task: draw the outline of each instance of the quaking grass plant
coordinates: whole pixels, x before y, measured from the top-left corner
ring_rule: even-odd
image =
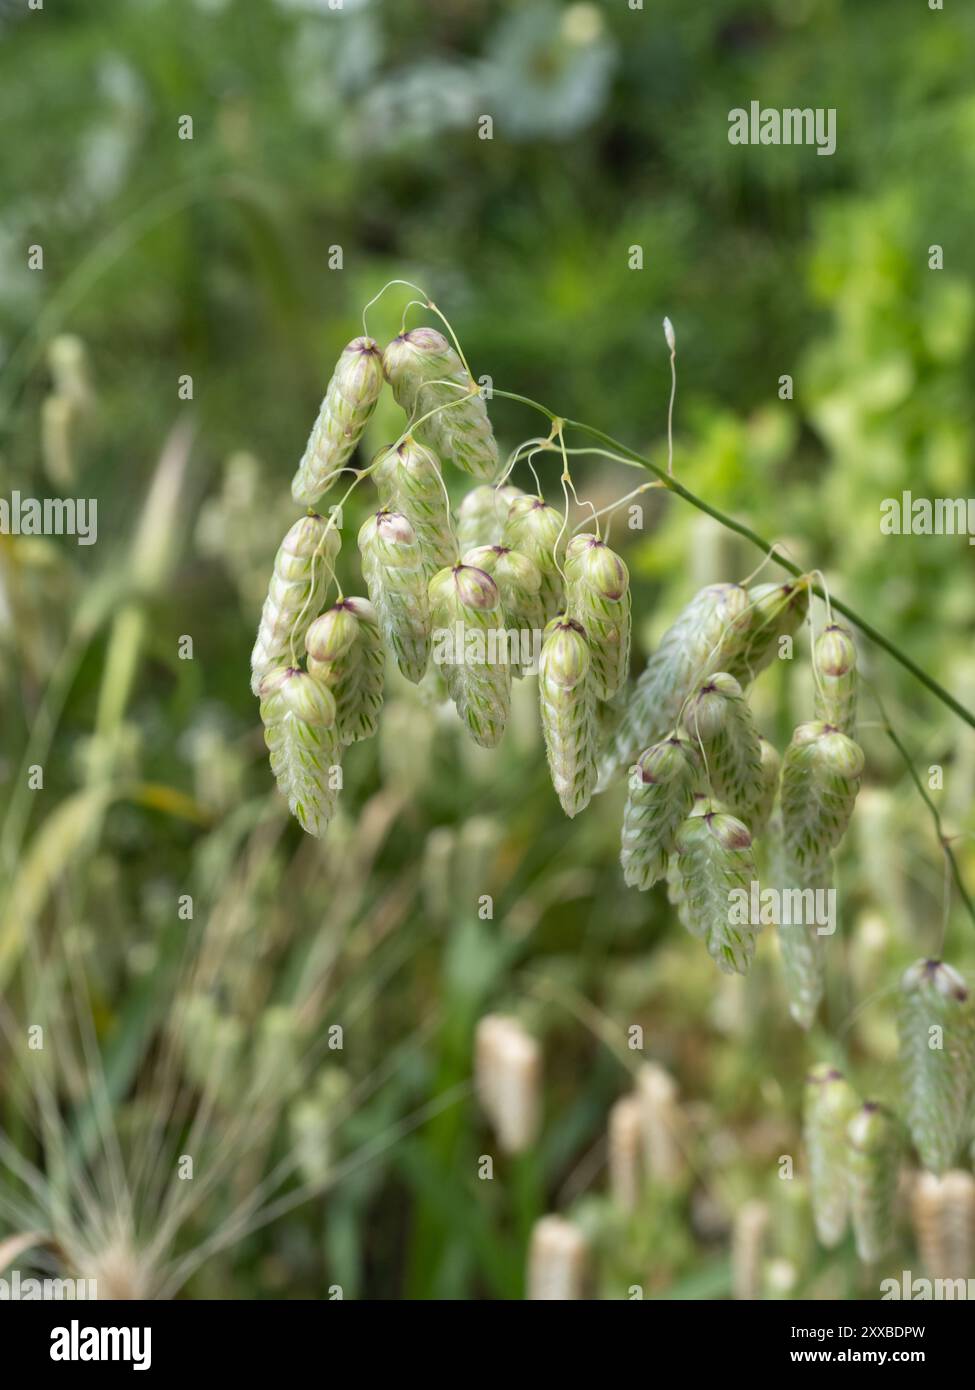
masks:
[[[422,301],[448,329],[405,328],[383,351],[364,328],[339,359],[293,485],[293,497],[310,508],[282,541],[251,664],[278,784],[305,830],[323,836],[342,788],[342,751],[351,738],[371,737],[382,726],[383,664],[390,662],[434,704],[453,703],[470,738],[489,750],[501,742],[510,716],[512,681],[537,678],[539,714],[553,787],[567,817],[576,817],[621,779],[627,784],[620,840],[625,883],[644,892],[663,879],[680,921],[726,975],[748,974],[763,927],[776,924],[782,975],[793,1019],[805,1031],[818,1026],[832,932],[814,911],[835,892],[833,857],[849,829],[866,764],[857,739],[858,656],[853,627],[900,663],[968,724],[974,716],[885,636],[754,532],[693,494],[673,476],[672,451],[666,472],[596,429],[564,419],[525,397],[495,389],[494,394],[535,408],[549,419],[549,433],[518,445],[502,464],[486,404],[450,325],[426,294]],[[967,988],[950,966],[927,960],[905,976],[901,1031],[906,1103],[902,1117],[870,1099],[864,1103],[830,1063],[814,1068],[806,1087],[805,1128],[812,1213],[821,1242],[834,1247],[851,1219],[860,1260],[875,1265],[889,1247],[906,1130],[929,1173],[940,1175],[955,1161],[970,1126],[975,1065]],[[790,576],[782,582],[709,583],[678,613],[635,680],[630,678],[631,600],[628,567],[607,539],[613,513],[649,488],[664,488],[760,548]],[[790,657],[814,595],[825,603],[825,622],[811,643],[814,700],[781,752],[759,729],[751,702],[757,679],[780,657]],[[594,453],[657,475],[606,508],[578,502],[565,434],[573,429],[595,441]],[[581,1296],[583,1247],[554,1226],[538,1228],[528,1284],[577,1290],[537,1296]],[[354,489],[374,481],[379,505],[358,533],[365,597],[347,597],[334,580],[344,506]],[[386,382],[406,417],[401,435],[361,468],[351,461]],[[632,1208],[637,1186],[622,1157],[634,1127],[622,1100],[610,1127],[616,1186]],[[501,1135],[535,1128],[534,1101],[522,1093],[514,1119],[502,1113],[507,1083],[481,1085]],[[509,1046],[505,1021],[488,1018],[479,1035],[480,1069]],[[531,1042],[511,1034],[511,1062],[529,1088],[535,1067]],[[554,457],[559,463],[560,503],[545,498],[533,462]],[[454,510],[444,474],[450,465],[476,481]],[[540,1272],[564,1244],[574,1274]],[[330,488],[347,479],[342,499],[325,514],[315,511]],[[522,461],[534,474],[534,490],[526,493],[510,479]],[[967,903],[956,860],[939,827],[946,858]],[[907,753],[884,713],[882,724],[901,756]],[[668,319],[664,331],[673,364],[677,341]]]

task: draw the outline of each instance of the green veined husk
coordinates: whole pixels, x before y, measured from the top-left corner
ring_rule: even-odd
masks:
[[[524,496],[524,490],[510,483],[499,487],[483,484],[468,491],[462,500],[457,512],[457,536],[459,552],[462,556],[475,547],[500,544],[504,525],[511,504],[516,498]]]
[[[735,678],[725,672],[717,672],[702,683],[686,705],[682,721],[684,730],[690,739],[703,745],[712,790],[715,797],[750,828],[754,812],[760,808],[767,794],[766,780],[763,774],[761,745],[749,707]]]
[[[384,380],[382,357],[377,343],[369,337],[358,337],[348,344],[340,356],[322,402],[292,484],[292,496],[301,505],[314,505],[349,461],[377,402]]]
[[[815,719],[829,724],[852,739],[856,728],[857,690],[858,684],[856,648],[851,631],[842,626],[831,623],[817,639],[814,650],[814,668],[816,675],[814,701]]]
[[[287,662],[292,653],[299,654],[308,627],[319,612],[333,564],[341,545],[340,535],[332,520],[312,513],[295,522],[283,539],[278,549],[251,659],[253,694],[259,694],[262,680],[275,667]]]
[[[502,532],[502,544],[528,556],[534,561],[542,577],[540,592],[546,623],[562,613],[564,600],[563,584],[557,561],[557,551],[562,548],[561,536],[564,520],[562,514],[535,495],[525,494],[511,502]]]
[[[826,1248],[833,1248],[840,1242],[847,1228],[850,1200],[848,1175],[847,1128],[860,1103],[855,1091],[835,1067],[824,1063],[814,1067],[806,1079],[803,1109],[803,1132],[809,1168],[809,1186],[814,1221],[818,1238]]]
[[[382,509],[364,521],[358,535],[363,571],[371,601],[377,614],[384,642],[395,658],[403,676],[418,684],[427,668],[430,646],[430,615],[425,565],[415,533],[408,519],[400,513]]]
[[[699,816],[691,815],[679,827],[675,840],[677,856],[676,873],[681,901],[681,919],[691,932],[705,939],[709,953],[724,973],[746,973],[753,959],[759,926],[749,921],[732,923],[731,892],[743,892],[750,897],[752,882],[758,882],[751,837],[746,826],[734,816],[710,810]]]
[[[280,667],[265,675],[261,688],[261,715],[273,773],[292,812],[308,833],[321,839],[335,808],[337,789],[332,786],[332,769],[340,764],[342,747],[335,721],[336,713],[335,700],[327,687],[313,676],[294,668]]]
[[[744,688],[776,657],[780,637],[794,635],[808,612],[809,585],[801,581],[788,581],[784,583],[771,582],[755,585],[748,589],[749,610],[747,632],[726,668]]]
[[[466,563],[443,569],[433,577],[429,586],[433,628],[434,659],[443,668],[448,690],[460,716],[476,743],[489,748],[496,746],[502,737],[510,711],[511,674],[508,653],[508,641],[500,592],[491,575]]]
[[[439,570],[456,562],[458,551],[451,527],[447,497],[438,460],[434,452],[409,436],[396,447],[383,451],[374,465],[372,475],[379,491],[382,506],[406,516],[414,530],[429,578]]]
[[[794,870],[799,874],[820,864],[839,843],[847,829],[859,787],[864,765],[863,751],[847,736],[821,722],[809,722],[797,727],[784,759],[781,776],[781,801],[783,836],[784,867],[787,872]]]
[[[588,804],[596,781],[596,748],[595,693],[591,680],[591,658],[584,628],[575,620],[562,616],[552,620],[545,629],[539,668],[539,692],[541,719],[553,785],[566,814],[572,818]]]
[[[827,901],[824,895],[832,888],[833,868],[830,856],[818,863],[790,871],[784,868],[780,818],[777,814],[771,826],[770,879],[778,891],[783,918],[776,927],[781,963],[791,1016],[805,1031],[811,1027],[824,994],[826,961],[825,936],[820,934],[815,919],[816,914],[807,910],[810,901],[815,905],[818,892],[820,902]],[[797,899],[801,906],[797,913],[791,909]],[[787,913],[790,921],[783,920]]]
[[[588,634],[593,662],[593,677],[599,699],[611,700],[623,686],[628,676],[631,635],[631,600],[628,569],[622,559],[596,536],[585,534],[574,537],[567,545],[565,563],[567,612],[581,622]]]
[[[901,1142],[896,1119],[876,1102],[868,1101],[853,1115],[847,1127],[847,1164],[851,1215],[857,1252],[863,1263],[872,1264],[880,1260],[890,1247],[894,1234],[894,1220]]]
[[[463,555],[463,563],[482,570],[490,575],[498,585],[507,624],[511,633],[517,635],[517,645],[512,654],[512,669],[515,674],[522,674],[534,665],[537,638],[545,627],[545,618],[540,594],[542,578],[536,563],[528,556],[500,544],[475,547]]]
[[[675,735],[644,751],[630,775],[621,836],[621,863],[626,884],[645,891],[665,876],[678,828],[689,815],[694,803],[696,781],[700,777],[701,763],[694,747],[688,740]]]
[[[383,366],[397,402],[416,424],[413,433],[443,461],[448,461],[477,479],[487,481],[498,471],[499,460],[497,445],[482,395],[454,349],[443,335],[433,328],[423,326],[403,333],[388,345],[383,356]],[[421,418],[434,411],[428,419]]]
[[[347,744],[371,737],[375,734],[383,701],[385,655],[375,607],[361,596],[341,599],[312,623],[306,636],[309,673],[324,682],[331,691],[336,703],[336,725],[343,743]]]
[[[975,1016],[971,994],[962,976],[950,966],[937,960],[918,960],[902,976],[898,1023],[900,1053],[908,1128],[922,1162],[929,1171],[941,1175],[953,1165],[969,1132],[975,1084]]]

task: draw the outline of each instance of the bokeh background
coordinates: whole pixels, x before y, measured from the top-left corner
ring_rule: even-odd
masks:
[[[350,750],[340,815],[324,848],[304,838],[273,793],[248,676],[249,651],[275,546],[295,515],[288,486],[337,352],[359,329],[362,306],[395,276],[420,283],[450,317],[475,371],[665,461],[669,364],[660,324],[667,313],[678,331],[675,468],[691,489],[786,547],[968,704],[975,703],[973,552],[962,538],[882,537],[883,497],[972,495],[973,248],[968,190],[975,182],[975,17],[963,7],[853,0],[712,0],[712,4],[456,0],[123,0],[49,2],[41,12],[8,0],[0,8],[0,495],[97,497],[98,544],[84,549],[67,537],[0,537],[3,829],[0,1237],[34,1229],[37,1267],[95,1271],[115,1290],[220,1297],[501,1297],[521,1296],[528,1231],[545,1211],[567,1214],[591,1240],[594,1289],[603,1296],[724,1297],[732,1292],[731,1232],[745,1202],[764,1202],[771,1222],[756,1287],[769,1296],[877,1295],[847,1247],[826,1257],[811,1237],[797,1127],[803,1073],[813,1060],[841,1060],[862,1091],[896,1101],[892,989],[904,964],[947,941],[947,958],[970,965],[972,923],[949,898],[937,838],[867,692],[860,703],[869,774],[840,865],[841,927],[831,946],[827,1007],[809,1038],[790,1022],[771,940],[747,980],[725,981],[677,924],[662,892],[628,893],[617,868],[620,797],[611,792],[570,824],[551,794],[528,681],[502,749],[488,757],[465,743],[451,718],[394,684],[378,738]],[[638,662],[700,583],[743,577],[763,560],[676,500],[649,495],[644,532],[616,531],[632,574]],[[531,1152],[478,1179],[478,1155],[497,1152],[470,1088],[473,1027],[487,1011],[518,1016],[544,1049],[544,1127]],[[860,659],[919,769],[945,768],[939,803],[971,883],[975,737],[887,658],[863,643]],[[685,1157],[678,1173],[648,1181],[637,1213],[622,1214],[607,1195],[606,1116],[646,1058],[667,1069],[677,1086]],[[750,102],[837,108],[837,151],[728,145],[728,110]],[[755,693],[763,730],[783,746],[810,701],[806,644]],[[584,460],[575,471],[579,494],[604,505],[640,480],[617,463]],[[531,411],[497,399],[491,413],[504,449],[540,429]],[[370,313],[369,330],[384,341],[398,330],[409,291],[392,289]],[[369,499],[350,501],[340,576],[356,593],[354,533]],[[371,423],[365,453],[398,434],[402,420],[388,402]],[[175,1197],[175,1162],[189,1151],[197,1174]],[[24,1028],[46,1026],[44,1053],[24,1055]],[[916,1261],[907,1220],[891,1268]],[[781,1154],[795,1155],[799,1178],[778,1181]],[[642,1054],[625,1046],[632,1023],[646,1030]],[[493,919],[478,919],[476,893],[493,896]]]

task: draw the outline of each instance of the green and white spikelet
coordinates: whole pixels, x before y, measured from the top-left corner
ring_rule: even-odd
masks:
[[[784,759],[781,777],[781,802],[785,869],[801,878],[804,872],[821,864],[840,842],[849,824],[864,768],[864,756],[860,747],[845,735],[822,722],[809,722],[797,727]]]
[[[587,534],[574,537],[567,546],[565,563],[567,612],[582,623],[589,638],[593,661],[593,675],[599,699],[611,700],[626,682],[629,666],[631,631],[631,600],[628,570],[623,560],[597,537]]]
[[[502,545],[528,556],[534,561],[542,576],[540,594],[547,622],[560,615],[564,604],[563,584],[557,561],[557,551],[562,549],[563,515],[535,495],[525,494],[511,502],[502,532]]]
[[[494,579],[500,591],[506,624],[516,646],[511,654],[513,673],[520,675],[531,669],[537,657],[536,642],[545,626],[545,618],[540,594],[542,578],[536,563],[528,556],[499,544],[475,547],[464,554],[463,563],[481,569]]]
[[[826,628],[817,640],[814,651],[814,668],[816,673],[814,705],[815,718],[836,728],[852,739],[855,735],[858,679],[857,670],[857,651],[851,632],[843,626],[832,624]]]
[[[755,839],[763,835],[769,824],[779,789],[782,760],[775,746],[759,734],[760,754],[760,775],[761,787],[758,799],[749,809],[750,818],[744,817]]]
[[[439,462],[434,452],[408,436],[399,446],[383,452],[374,466],[373,477],[377,485],[383,507],[405,515],[414,529],[429,577],[441,569],[456,563],[458,551],[451,527],[447,495],[444,486]]]
[[[348,463],[375,407],[384,382],[382,358],[377,342],[367,337],[358,337],[348,344],[341,354],[330,381],[292,484],[292,494],[296,503],[313,506]]]
[[[342,747],[336,726],[336,705],[332,694],[324,684],[311,675],[290,667],[278,667],[265,676],[261,689],[261,715],[273,773],[290,809],[307,833],[322,838],[335,808],[338,778],[334,775],[341,761]]]
[[[753,586],[748,591],[749,608],[747,633],[738,651],[727,667],[745,689],[779,652],[779,639],[784,636],[793,636],[805,618],[808,610],[809,596],[808,584],[802,581],[791,581],[784,583],[765,583]]]
[[[383,700],[385,656],[375,608],[366,598],[353,597],[342,599],[312,623],[306,636],[309,673],[325,683],[331,691],[336,703],[336,725],[343,744],[349,744],[375,735]]]
[[[523,489],[511,484],[506,484],[498,488],[485,484],[472,489],[464,496],[457,513],[457,536],[459,550],[462,556],[474,548],[500,543],[504,525],[510,505],[517,498],[524,496]]]
[[[251,659],[253,694],[259,694],[262,681],[269,671],[287,661],[292,650],[300,652],[307,628],[319,612],[333,565],[341,545],[340,533],[332,521],[313,513],[299,519],[288,531],[278,549]]]
[[[973,1090],[975,1086],[975,1014],[969,989],[961,975],[949,965],[935,960],[918,960],[902,977],[898,1024],[901,1065],[905,1090],[907,1125],[925,1169],[940,1175],[952,1167],[966,1138],[972,1114]]]
[[[588,804],[596,781],[596,696],[591,680],[591,656],[585,631],[576,620],[561,616],[552,620],[545,629],[539,668],[539,694],[541,719],[552,782],[564,811],[572,818]]]
[[[780,816],[776,815],[769,838],[772,842],[770,876],[773,885],[778,889],[783,919],[777,923],[776,929],[782,967],[791,1016],[800,1027],[807,1031],[813,1024],[825,991],[826,936],[820,934],[809,905],[828,901],[824,895],[832,887],[833,873],[831,857],[798,871],[787,867],[782,845]]]
[[[622,828],[621,863],[626,884],[645,891],[666,875],[678,828],[687,819],[694,805],[696,783],[700,775],[701,763],[694,747],[688,740],[675,735],[645,751],[631,771]]]
[[[500,590],[492,577],[484,571],[463,563],[441,570],[430,582],[434,661],[443,667],[447,688],[461,718],[476,743],[491,749],[500,742],[510,713],[511,677]]]
[[[836,1068],[824,1063],[814,1067],[807,1077],[803,1108],[803,1132],[809,1168],[809,1188],[814,1221],[819,1242],[827,1248],[834,1248],[842,1240],[848,1224],[850,1199],[847,1165],[847,1128],[860,1103],[855,1091]]]
[[[852,1117],[847,1128],[847,1164],[851,1215],[858,1257],[866,1264],[874,1264],[882,1258],[890,1247],[895,1230],[895,1210],[901,1142],[896,1120],[879,1104],[867,1101]]]
[[[358,535],[364,577],[386,647],[395,658],[402,674],[413,683],[419,683],[425,673],[429,659],[431,626],[426,573],[423,558],[414,530],[408,519],[400,513],[382,509],[364,521]]]
[[[617,731],[600,763],[599,790],[605,789],[619,770],[630,768],[642,750],[667,736],[677,724],[682,708],[697,683],[713,672],[728,670],[748,635],[748,592],[738,584],[717,584],[702,589],[682,611],[664,635],[636,683]]]
[[[713,793],[730,811],[750,826],[752,815],[766,796],[766,785],[763,777],[761,744],[746,700],[737,681],[726,672],[718,672],[706,679],[686,704],[682,723],[687,736],[696,744],[699,738],[704,749]]]
[[[724,973],[747,973],[754,955],[759,927],[747,920],[737,921],[743,914],[735,912],[732,895],[744,892],[746,901],[750,900],[752,883],[758,882],[751,837],[746,826],[732,815],[707,810],[703,815],[687,817],[676,833],[677,872],[683,908],[682,919],[692,933],[705,939],[709,953]]]
[[[388,345],[383,355],[383,367],[398,403],[416,424],[414,432],[419,441],[432,449],[441,460],[450,462],[478,480],[488,481],[497,473],[499,462],[498,449],[483,397],[455,350],[441,333],[430,327],[419,327],[401,334]],[[421,418],[436,410],[427,420]]]

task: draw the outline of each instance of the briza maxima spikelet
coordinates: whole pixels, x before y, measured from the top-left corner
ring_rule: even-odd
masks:
[[[613,1201],[622,1211],[633,1212],[638,1205],[642,1184],[643,1154],[643,1120],[641,1103],[637,1094],[620,1097],[611,1107],[608,1120],[607,1155],[610,1194]]]
[[[463,563],[482,570],[490,575],[498,585],[507,624],[511,631],[518,634],[516,651],[512,653],[513,670],[519,674],[530,667],[535,658],[536,634],[540,635],[546,621],[541,596],[542,577],[537,565],[529,556],[499,544],[475,547],[464,554]],[[529,656],[528,661],[520,661],[518,656]]]
[[[751,819],[747,821],[754,838],[761,836],[768,826],[778,793],[781,773],[781,758],[776,747],[760,735],[760,793],[754,805],[749,808]]]
[[[563,529],[563,515],[536,495],[523,494],[511,503],[502,532],[502,544],[529,556],[536,564],[542,576],[540,593],[546,620],[550,620],[561,612],[563,605],[563,584],[557,561],[557,549],[561,548],[560,535]]]
[[[651,1185],[671,1185],[677,1183],[684,1174],[686,1166],[682,1141],[685,1120],[679,1104],[677,1085],[674,1079],[664,1067],[654,1062],[645,1062],[638,1071],[636,1091],[641,1111],[644,1162],[646,1173]]]
[[[272,768],[279,787],[295,817],[308,833],[321,838],[334,811],[337,792],[332,773],[341,760],[341,745],[335,724],[336,710],[334,698],[326,686],[314,677],[293,668],[281,667],[269,673],[261,684],[261,714]]]
[[[803,1132],[809,1171],[809,1186],[814,1221],[819,1241],[827,1248],[834,1248],[843,1238],[849,1220],[849,1187],[847,1173],[847,1128],[859,1105],[859,1099],[840,1071],[831,1065],[823,1063],[812,1068],[806,1080],[803,1107]]]
[[[821,722],[809,722],[797,727],[784,759],[781,778],[781,801],[784,851],[788,867],[803,870],[819,865],[840,842],[849,824],[864,767],[864,757],[860,747],[845,735]]]
[[[748,589],[749,610],[747,631],[727,668],[745,688],[778,655],[780,638],[794,635],[805,618],[808,610],[809,590],[807,583],[792,581],[784,583],[766,583],[755,585]]]
[[[378,344],[368,337],[358,337],[348,344],[341,354],[330,381],[292,484],[292,496],[301,505],[314,505],[349,461],[374,409],[384,382],[382,359]]]
[[[312,623],[305,637],[309,672],[328,685],[336,701],[336,725],[343,743],[349,744],[373,736],[377,729],[383,698],[385,657],[375,608],[366,598],[351,597],[342,599]]]
[[[701,773],[701,761],[690,741],[675,735],[644,752],[630,773],[621,837],[621,863],[626,884],[641,890],[648,889],[665,876],[677,830],[693,808],[696,782]]]
[[[430,412],[438,412],[415,426],[415,434],[420,441],[433,449],[440,459],[447,461],[479,480],[489,480],[499,469],[498,449],[483,397],[452,346],[440,332],[430,327],[420,327],[403,333],[388,345],[383,356],[383,366],[397,402],[416,423]]]
[[[574,537],[568,544],[565,563],[567,612],[582,623],[588,635],[593,659],[593,677],[599,699],[611,700],[623,686],[628,676],[631,635],[631,600],[628,569],[622,559],[597,537],[587,534]]]
[[[430,617],[426,572],[416,535],[408,519],[400,513],[382,509],[364,522],[358,534],[364,576],[386,646],[396,660],[402,674],[413,683],[419,683],[427,668],[430,646]]]
[[[290,528],[278,549],[251,659],[253,694],[259,694],[262,680],[270,670],[288,660],[292,650],[299,654],[308,627],[319,611],[333,564],[341,545],[340,535],[334,524],[316,513],[301,518]]]
[[[770,1212],[767,1204],[757,1199],[745,1203],[735,1215],[731,1243],[732,1282],[734,1298],[740,1301],[753,1301],[761,1298],[766,1242],[770,1221]]]
[[[404,514],[414,529],[428,575],[454,563],[458,557],[458,549],[451,528],[448,505],[439,462],[434,452],[408,436],[398,447],[387,449],[376,462],[373,474],[383,507]]]
[[[562,1300],[580,1300],[586,1297],[589,1252],[587,1242],[582,1232],[568,1220],[555,1215],[548,1215],[537,1221],[532,1231],[529,1250],[526,1297],[531,1301]]]
[[[748,592],[738,584],[719,584],[706,587],[692,599],[663,637],[637,681],[612,742],[600,764],[599,789],[606,788],[620,769],[628,769],[643,750],[671,733],[695,684],[715,671],[727,671],[747,632]]]
[[[962,976],[950,966],[936,960],[919,960],[902,976],[898,1026],[907,1122],[914,1144],[925,1167],[938,1175],[955,1163],[971,1123],[975,1078],[975,1015],[971,994]]]
[[[524,490],[510,483],[497,488],[487,484],[483,484],[470,490],[463,498],[457,513],[457,537],[459,550],[462,556],[475,547],[500,544],[505,521],[512,502],[524,495]]]
[[[815,644],[814,655],[815,684],[814,707],[815,719],[834,726],[850,738],[855,735],[858,684],[856,647],[849,629],[832,623],[822,633]]]
[[[967,1280],[975,1276],[975,1178],[971,1173],[956,1169],[939,1176],[926,1172],[918,1174],[911,1196],[911,1218],[919,1253],[928,1276],[934,1279]]]
[[[510,711],[511,678],[508,637],[499,588],[485,571],[463,563],[442,570],[431,579],[429,588],[432,619],[434,661],[444,672],[448,691],[471,737],[482,747],[493,748],[501,741]]]
[[[677,871],[682,899],[682,919],[694,935],[701,936],[706,942],[709,953],[724,973],[747,973],[754,955],[759,925],[739,920],[733,909],[732,890],[750,895],[752,883],[758,880],[751,837],[746,826],[732,815],[708,810],[704,815],[688,817],[679,828],[676,837]]]
[[[586,635],[580,624],[566,617],[558,617],[546,626],[539,667],[539,694],[541,718],[552,782],[564,811],[572,818],[588,804],[596,781],[596,747],[595,694],[590,679],[591,659]]]
[[[753,813],[763,800],[765,786],[763,778],[761,746],[749,707],[735,678],[725,672],[718,672],[706,679],[687,703],[683,717],[683,728],[688,738],[703,745],[712,789],[716,798],[750,827]]]
[[[781,815],[776,811],[769,828],[769,884],[779,891],[780,918],[776,926],[782,969],[792,1018],[805,1030],[812,1026],[825,990],[825,944],[828,937],[818,931],[819,925],[827,926],[818,910],[829,902],[827,895],[832,886],[833,868],[829,854],[822,860],[799,867],[789,862],[784,850]]]
[[[480,1103],[496,1134],[500,1147],[508,1154],[523,1153],[535,1143],[540,1128],[542,1083],[542,1060],[540,1046],[517,1019],[495,1014],[485,1016],[478,1024],[475,1037],[475,1081]]]
[[[880,1260],[890,1247],[894,1234],[894,1218],[901,1144],[896,1121],[884,1108],[869,1100],[854,1114],[847,1127],[847,1166],[850,1188],[850,1207],[857,1252],[863,1263],[872,1264]]]

